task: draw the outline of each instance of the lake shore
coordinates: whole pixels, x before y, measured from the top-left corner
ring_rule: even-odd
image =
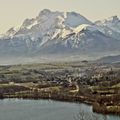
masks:
[[[93,98],[89,96],[72,95],[67,94],[69,95],[67,95],[59,93],[58,95],[58,93],[54,94],[42,93],[42,94],[40,93],[33,92],[29,93],[24,93],[24,94],[22,93],[18,95],[19,94],[14,95],[16,94],[8,94],[1,96],[0,100],[1,99],[9,99],[13,98],[22,99],[27,99],[32,100],[32,99],[36,100],[43,99],[47,100],[62,101],[67,102],[80,103],[84,103],[90,105],[92,105],[93,112],[104,114],[119,115],[120,115],[119,106],[118,107],[114,105],[111,104],[111,107],[114,109],[108,109],[108,105],[101,104],[98,102],[97,101],[95,97]]]

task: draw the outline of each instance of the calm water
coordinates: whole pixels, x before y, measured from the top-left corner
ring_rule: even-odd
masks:
[[[87,115],[87,113],[92,113],[92,107],[84,104],[79,104],[63,102],[58,102],[46,100],[26,100],[10,99],[6,99],[4,100],[0,100],[0,120],[74,120],[73,117],[78,113],[80,109],[83,109]],[[108,118],[108,120],[120,120],[120,118],[118,118],[114,116],[107,116]],[[102,117],[101,114],[100,117]]]

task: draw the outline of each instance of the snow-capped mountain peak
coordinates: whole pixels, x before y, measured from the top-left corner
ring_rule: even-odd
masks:
[[[64,38],[69,34],[73,32],[71,31],[75,29],[79,26],[83,24],[87,24],[90,25],[93,23],[78,13],[72,12],[63,12],[55,11],[55,12],[48,9],[43,9],[36,18],[28,19],[24,20],[23,24],[21,26],[17,32],[12,29],[8,31],[12,31],[7,33],[16,33],[11,36],[21,36],[21,35],[26,36],[31,36],[29,37],[35,40],[37,40],[39,38],[44,38],[45,40],[46,41],[42,40],[42,43],[45,43],[45,41],[47,42],[49,40],[59,36],[59,37]],[[11,34],[7,34],[10,38]]]
[[[25,19],[21,26],[16,30],[15,28],[12,28],[7,31],[6,34],[1,36],[0,39],[0,55],[8,54],[27,55],[25,54],[31,55],[35,54],[35,55],[47,53],[47,54],[52,53],[56,53],[54,54],[61,53],[59,54],[67,53],[72,54],[72,52],[76,53],[90,53],[97,52],[114,51],[118,51],[120,50],[119,45],[120,47],[120,21],[118,17],[116,16],[100,21],[93,23],[89,20],[83,16],[78,13],[74,12],[63,12],[55,11],[55,12],[48,9],[44,9],[34,18],[29,19]]]
[[[120,22],[120,20],[118,16],[114,16],[110,17],[106,19],[101,20],[94,22],[97,24],[103,24],[112,23],[116,23]]]
[[[29,29],[33,26],[37,24],[37,21],[34,19],[26,19],[23,23],[21,27],[21,29],[24,28],[28,28]]]
[[[120,18],[119,20],[118,16],[113,16],[109,18],[108,19],[107,21],[115,23],[116,22],[120,22]]]
[[[73,12],[67,12],[67,16],[65,20],[65,24],[69,26],[74,28],[80,25],[85,24],[91,24],[93,23],[81,15],[77,13]]]
[[[5,34],[4,33],[2,37],[14,37],[17,32],[19,29],[20,28],[15,27],[17,28],[14,27],[10,28]]]
[[[51,12],[51,10],[47,9],[43,9],[45,10],[40,11],[39,16],[41,16],[41,14],[46,15],[50,14]]]
[[[114,16],[107,18],[108,19],[100,20],[96,22],[95,23],[100,31],[106,35],[112,37],[112,38],[120,40],[120,20],[118,16]]]

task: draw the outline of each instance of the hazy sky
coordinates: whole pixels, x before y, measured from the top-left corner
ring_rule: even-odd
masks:
[[[19,25],[25,20],[23,19],[35,17],[40,11],[41,10],[47,8],[52,10],[67,11],[75,11],[81,14],[89,19],[93,21],[100,19],[103,19],[111,16],[116,15],[120,16],[120,0],[0,0],[0,33],[4,32],[11,27]]]

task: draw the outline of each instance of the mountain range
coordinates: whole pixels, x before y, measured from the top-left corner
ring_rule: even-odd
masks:
[[[9,29],[5,34],[0,35],[0,56],[3,57],[21,57],[19,56],[26,57],[34,57],[49,56],[53,55],[54,56],[60,56],[64,58],[63,56],[68,56],[72,57],[77,56],[86,56],[95,57],[114,54],[119,54],[120,50],[120,19],[116,16],[112,16],[112,17],[94,22],[91,21],[86,18],[78,13],[74,12],[63,12],[55,11],[55,12],[47,9],[43,9],[39,14],[39,15],[34,18],[24,20],[24,21],[20,27],[18,28],[13,27]]]

